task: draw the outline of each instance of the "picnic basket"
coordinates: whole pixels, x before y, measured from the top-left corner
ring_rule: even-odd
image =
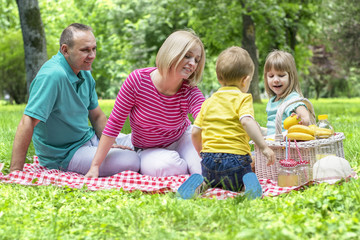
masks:
[[[282,117],[286,108],[292,104],[299,102],[303,102],[306,106],[310,113],[310,124],[316,124],[315,115],[313,106],[309,100],[305,98],[297,98],[285,102],[281,104],[277,112],[275,120],[276,127],[275,140],[265,140],[267,144],[274,152],[276,156],[275,164],[271,166],[267,166],[267,159],[261,152],[258,146],[252,142],[254,144],[255,156],[255,172],[258,178],[269,179],[277,181],[279,166],[279,160],[287,158],[285,149],[287,144],[282,133]],[[336,132],[334,135],[326,139],[318,139],[309,141],[297,142],[298,143],[291,142],[288,146],[288,151],[296,161],[300,161],[299,155],[301,155],[303,161],[308,161],[310,165],[309,170],[310,177],[312,174],[312,170],[314,165],[317,160],[316,155],[319,151],[320,148],[325,146],[338,156],[344,158],[343,139],[345,139],[344,133]]]

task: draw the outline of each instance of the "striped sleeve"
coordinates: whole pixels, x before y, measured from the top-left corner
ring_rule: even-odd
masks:
[[[123,126],[135,102],[136,90],[135,86],[136,82],[140,81],[140,72],[135,70],[130,74],[121,87],[116,99],[113,109],[110,116],[104,129],[103,134],[110,137],[117,137]]]
[[[205,100],[205,98],[201,91],[197,88],[199,87],[194,87],[192,88],[191,88],[189,96],[189,113],[192,114],[192,115],[195,120],[200,111],[202,105]]]

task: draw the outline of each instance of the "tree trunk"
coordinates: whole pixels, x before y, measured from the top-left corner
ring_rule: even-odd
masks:
[[[259,75],[258,73],[259,69],[259,65],[257,53],[257,48],[255,42],[255,25],[253,20],[251,16],[243,13],[242,17],[243,25],[242,40],[242,44],[243,48],[247,50],[249,53],[254,63],[255,67],[255,69],[253,79],[250,86],[249,92],[252,94],[254,102],[261,103],[261,100],[259,86]]]
[[[27,83],[27,90],[28,92],[31,83],[40,68],[47,59],[46,40],[43,25],[41,18],[39,6],[37,0],[16,0],[18,8],[22,32],[24,45],[25,59],[26,79]]]

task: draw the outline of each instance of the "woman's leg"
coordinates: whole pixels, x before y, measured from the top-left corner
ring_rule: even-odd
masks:
[[[179,153],[180,157],[186,161],[188,168],[188,172],[191,174],[202,174],[201,165],[201,159],[192,143],[191,136],[192,125],[188,127],[188,128],[183,135],[177,142],[177,145],[174,150],[175,150]]]
[[[99,172],[99,177],[111,176],[120,172],[128,170],[138,172],[140,167],[140,160],[136,152],[128,150],[113,148],[109,152],[100,167]],[[90,168],[91,163],[96,152],[99,139],[95,136],[93,138],[77,150],[69,164],[67,171],[76,172],[85,175]]]
[[[139,152],[140,161],[141,161],[140,173],[144,175],[155,176],[155,177],[168,176],[181,175],[188,174],[187,168],[187,164],[179,155],[176,151],[159,148],[149,148],[151,149],[146,149]]]

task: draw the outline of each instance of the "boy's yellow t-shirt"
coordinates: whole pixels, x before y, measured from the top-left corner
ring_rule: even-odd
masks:
[[[194,123],[194,127],[199,127],[202,131],[202,152],[225,153],[237,154],[242,155],[251,154],[249,143],[250,138],[244,129],[240,122],[241,118],[246,117],[254,118],[253,102],[251,94],[243,93],[236,87],[222,87],[203,103],[200,111]]]

